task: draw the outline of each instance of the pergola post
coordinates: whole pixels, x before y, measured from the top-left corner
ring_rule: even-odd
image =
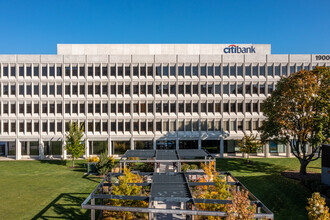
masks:
[[[194,220],[195,220],[195,215],[191,215],[191,219]],[[195,208],[193,203],[192,206],[192,210],[196,209]]]
[[[202,146],[201,141],[202,141],[200,137],[199,136],[198,143],[198,149],[201,150]]]
[[[92,207],[91,210],[91,220],[95,220],[95,211]],[[92,206],[95,205],[95,200],[93,197],[91,200],[91,204]]]

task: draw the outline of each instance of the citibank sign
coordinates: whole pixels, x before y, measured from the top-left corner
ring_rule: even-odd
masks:
[[[227,46],[229,47],[224,48],[224,53],[256,53],[255,49],[256,48],[252,46],[250,47],[241,47],[233,44],[231,45]]]

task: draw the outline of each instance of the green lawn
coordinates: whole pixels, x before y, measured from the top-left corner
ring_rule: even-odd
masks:
[[[87,196],[96,186],[100,180],[99,178],[87,177],[84,176],[83,161],[77,161],[76,165],[80,167],[76,169],[70,169],[71,161],[0,161],[0,219],[49,219],[53,218],[60,219],[89,219],[89,212],[85,210],[80,209],[80,205]],[[307,219],[305,210],[306,202],[306,198],[310,196],[309,191],[297,181],[284,178],[279,173],[284,170],[299,170],[298,160],[294,158],[286,159],[288,158],[267,159],[263,158],[261,159],[252,159],[253,164],[246,165],[242,159],[219,159],[217,163],[218,170],[229,171],[235,176],[270,209],[274,212],[276,219]],[[320,160],[309,164],[309,171],[320,172]]]
[[[50,219],[54,218],[61,219],[90,219],[90,212],[80,209],[80,205],[89,194],[96,186],[100,180],[99,178],[85,178],[83,166],[84,161],[77,161],[76,166],[81,168],[71,169],[67,167],[72,165],[70,161],[0,161],[0,219]]]
[[[301,184],[295,180],[288,179],[280,175],[281,172],[285,170],[299,170],[299,161],[295,158],[262,158],[258,159],[252,159],[253,163],[248,165],[244,163],[244,159],[217,159],[217,168],[222,171],[229,171],[236,177],[259,199],[275,214],[275,219],[291,220],[307,219],[307,211],[304,209],[307,204],[307,198],[311,196],[311,193]],[[321,159],[320,159],[309,164],[308,171],[315,172],[321,172]]]

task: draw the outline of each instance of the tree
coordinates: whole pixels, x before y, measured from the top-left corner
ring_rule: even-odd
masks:
[[[289,76],[289,77],[280,79],[277,85],[277,89],[273,92],[271,96],[267,98],[263,104],[263,112],[267,119],[260,128],[261,134],[261,140],[266,141],[273,140],[279,143],[290,144],[294,156],[299,159],[300,165],[300,174],[305,175],[307,166],[310,162],[319,158],[321,150],[320,148],[322,143],[329,143],[329,137],[330,121],[329,117],[330,103],[330,68],[324,67],[317,67],[311,71],[302,70]]]
[[[249,157],[250,153],[252,153],[256,152],[262,148],[263,146],[260,140],[257,140],[257,135],[253,135],[252,132],[250,135],[244,134],[244,137],[238,142],[238,146],[241,152],[248,154],[247,155],[247,163],[249,163]]]
[[[115,195],[135,196],[139,196],[143,195],[143,190],[142,186],[140,186],[133,184],[129,184],[132,183],[143,183],[143,179],[139,174],[135,174],[131,172],[131,170],[125,167],[124,169],[123,176],[119,176],[119,184],[117,185],[113,185],[111,191],[112,194]],[[139,207],[147,207],[148,203],[144,201],[114,199],[109,202],[113,206],[118,206]],[[107,214],[111,215],[117,219],[133,219],[134,215],[130,212],[119,211],[121,212],[110,212]]]
[[[316,220],[329,220],[330,218],[329,209],[326,205],[325,199],[324,198],[320,196],[320,194],[316,192],[317,193],[313,193],[312,198],[309,198],[308,201],[309,206],[305,207],[308,212],[309,219]]]
[[[198,179],[198,182],[214,182],[215,185],[210,185],[196,186],[193,191],[193,195],[195,198],[204,199],[225,200],[231,197],[231,193],[227,189],[231,188],[226,182],[225,178],[220,176],[220,174],[215,170],[214,165],[214,160],[208,164],[204,165],[202,162],[201,165],[205,173],[202,178]],[[199,203],[196,205],[199,210],[212,211],[225,211],[226,208],[224,204]],[[218,216],[200,216],[197,218],[202,219],[215,220],[222,219]]]
[[[83,140],[82,140],[84,133],[84,126],[82,125],[79,126],[78,122],[70,122],[69,125],[69,130],[67,134],[66,135],[66,145],[65,147],[68,153],[72,155],[72,167],[74,167],[74,162],[75,158],[79,158],[80,157],[84,154],[85,150],[85,144]]]
[[[253,204],[253,206],[251,206],[251,202],[248,197],[248,191],[247,191],[241,190],[243,191],[236,191],[233,193],[233,197],[232,204],[227,204],[226,206],[228,217],[225,219],[230,220],[250,220],[254,219],[254,217],[256,210],[256,204]]]

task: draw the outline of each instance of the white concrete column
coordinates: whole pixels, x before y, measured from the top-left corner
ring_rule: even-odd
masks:
[[[131,144],[130,149],[133,150],[134,150],[134,138],[131,138],[130,141],[130,146]]]
[[[153,149],[156,150],[156,140],[157,139],[153,138]]]
[[[112,154],[112,143],[111,138],[108,138],[108,156],[111,156]]]
[[[198,140],[198,149],[201,150],[202,146],[201,141],[202,141],[200,137]]]
[[[176,139],[176,150],[179,150],[179,139]]]
[[[39,159],[44,159],[44,143],[40,138],[39,141]]]
[[[21,158],[21,143],[17,137],[15,141],[16,143],[15,142],[16,146],[16,160],[20,160]]]
[[[62,146],[62,159],[66,160],[67,158],[67,156],[66,143],[67,142],[63,141]]]
[[[5,156],[8,157],[8,150],[9,146],[8,142],[5,142]]]
[[[85,141],[85,154],[86,158],[90,156],[89,147],[89,142],[86,138]]]
[[[286,144],[286,157],[291,157],[291,145],[290,144]]]
[[[223,158],[224,156],[224,140],[222,136],[221,135],[220,142],[220,158]]]
[[[305,146],[307,147],[306,152],[309,154],[313,153],[312,152],[312,148],[311,148],[309,143]]]
[[[267,158],[269,157],[269,143],[266,143],[264,146],[264,157]]]
[[[30,155],[30,141],[27,141],[27,155]]]

